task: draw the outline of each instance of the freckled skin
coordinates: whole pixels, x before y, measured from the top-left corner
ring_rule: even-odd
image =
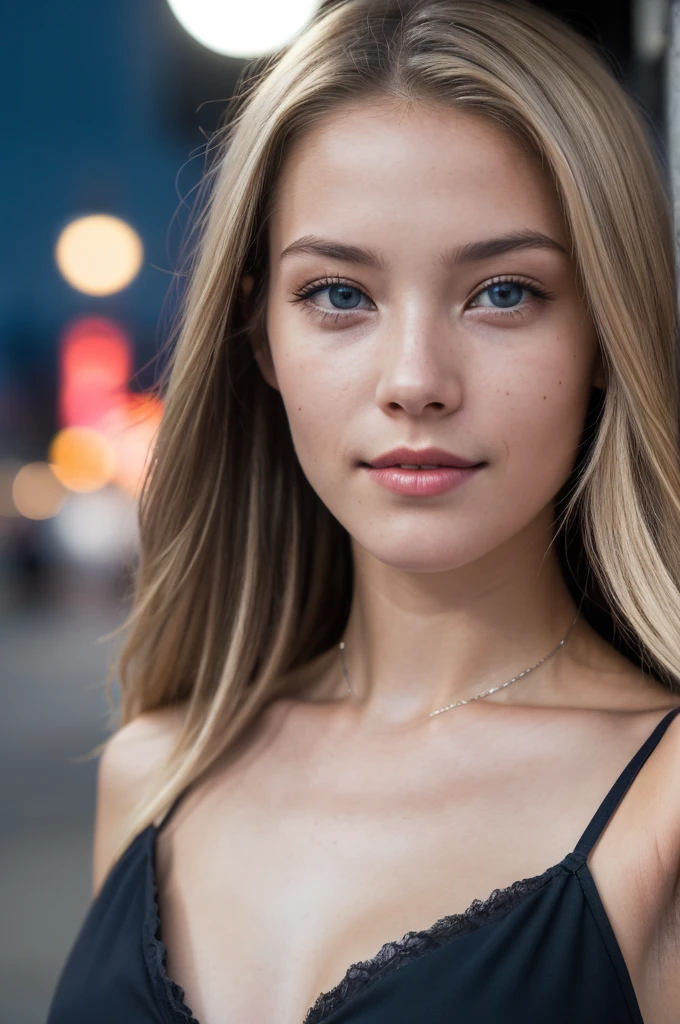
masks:
[[[292,148],[279,181],[270,227],[271,271],[267,321],[271,358],[260,352],[260,364],[269,382],[281,391],[298,457],[313,487],[359,546],[389,565],[425,571],[455,569],[484,557],[527,527],[543,534],[551,518],[551,501],[571,469],[591,388],[604,384],[594,329],[577,294],[573,268],[563,253],[529,248],[446,271],[438,255],[448,247],[531,227],[569,245],[553,188],[537,164],[512,139],[473,115],[445,109],[405,111],[373,102],[352,106],[326,118]],[[416,515],[394,496],[376,487],[356,465],[400,443],[433,444],[489,465],[469,485],[420,506]],[[291,301],[294,291],[327,275],[337,275],[366,295],[354,317],[330,326],[308,314],[302,304]],[[504,319],[495,307],[470,308],[476,290],[495,276],[515,273],[536,282],[555,295],[550,301],[535,300],[522,317]],[[279,261],[279,254],[292,241],[306,233],[382,251],[389,268],[380,271],[310,254]],[[499,381],[516,397],[512,404],[498,403]],[[333,311],[328,290],[314,299],[324,309]],[[554,380],[565,381],[558,397]]]

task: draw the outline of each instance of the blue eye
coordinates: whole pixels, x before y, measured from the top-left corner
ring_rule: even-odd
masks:
[[[335,284],[328,287],[328,295],[332,305],[340,309],[348,309],[355,308],[361,300],[361,293],[358,289],[346,284]]]
[[[531,299],[546,299],[550,297],[549,293],[535,285],[530,285],[514,279],[493,282],[478,292],[472,304],[472,308],[481,308],[514,311],[520,312],[520,308],[530,305]],[[485,295],[489,301],[484,301]],[[522,294],[526,292],[526,297]]]
[[[370,301],[363,290],[346,281],[328,278],[323,281],[303,287],[294,293],[296,297],[295,301],[304,302],[318,317],[333,317],[336,323],[344,311],[349,312],[361,309],[372,308]],[[321,297],[331,305],[320,305],[318,301]],[[360,305],[365,298],[369,305]]]
[[[475,305],[488,308],[507,309],[513,308],[521,302],[523,293],[530,290],[525,286],[516,281],[501,281],[488,286],[478,293],[475,300]],[[490,302],[479,301],[484,296],[488,296]]]
[[[307,285],[294,292],[295,298],[291,301],[304,303],[310,313],[323,320],[331,319],[336,325],[344,318],[344,313],[376,309],[372,301],[363,290],[347,281],[336,278],[327,278],[312,284]],[[493,281],[477,292],[469,308],[495,309],[500,312],[506,311],[508,317],[523,315],[534,306],[535,300],[552,298],[551,294],[536,285],[513,278]],[[323,295],[325,306],[319,302]]]
[[[493,285],[486,289],[494,303],[502,308],[508,308],[520,302],[525,288],[515,282],[502,282]]]

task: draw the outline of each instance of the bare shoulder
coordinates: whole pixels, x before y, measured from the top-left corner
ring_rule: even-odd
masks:
[[[655,716],[658,724],[670,716],[670,720],[666,725],[664,732],[656,747],[652,760],[653,766],[648,774],[654,789],[659,795],[661,803],[668,809],[673,806],[677,808],[676,822],[679,842],[680,840],[680,714],[677,710],[680,706],[680,700],[676,697],[674,702],[661,707]],[[666,816],[667,824],[671,824],[673,819]]]
[[[115,732],[107,742],[99,761],[93,852],[93,890],[97,893],[110,869],[117,847],[120,825],[131,811],[146,786],[151,784],[155,773],[170,754],[182,728],[186,713],[186,704],[178,704],[170,707],[145,712]]]
[[[186,704],[178,704],[143,713],[116,731],[107,742],[100,760],[100,776],[110,781],[124,781],[125,772],[129,771],[135,777],[149,769],[155,768],[159,760],[169,752],[181,729],[186,715]]]
[[[680,713],[673,716],[654,754],[652,771],[640,791],[641,808],[638,814],[639,821],[651,823],[650,840],[647,845],[648,853],[641,872],[643,901],[638,913],[639,920],[649,917],[649,926],[640,960],[641,966],[639,978],[640,996],[646,1019],[671,1022],[680,1019],[680,985],[675,967],[680,955]]]
[[[652,725],[646,728],[647,738],[651,737],[652,731],[668,718],[663,734],[656,745],[649,763],[635,787],[638,794],[637,805],[644,820],[653,825],[655,832],[655,847],[660,855],[665,847],[678,864],[677,856],[680,852],[680,711],[680,694],[671,693],[659,683],[650,683],[649,688],[642,695],[643,707],[639,709],[646,720],[652,717]],[[650,695],[652,699],[651,706],[648,701]]]
[[[655,753],[655,763],[653,783],[656,791],[659,795],[658,804],[663,832],[661,837],[662,841],[669,847],[674,864],[680,871],[680,712],[672,716]],[[676,704],[674,708],[668,710],[666,714],[680,706]]]

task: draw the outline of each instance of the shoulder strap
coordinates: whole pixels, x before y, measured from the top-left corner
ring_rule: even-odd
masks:
[[[574,852],[587,857],[623,797],[638,773],[658,744],[672,720],[680,711],[680,704],[664,716],[647,739],[633,756],[607,794],[576,845]]]
[[[188,792],[191,787],[187,787],[179,793],[173,801],[160,822],[154,829],[157,835],[167,824],[175,812],[181,802]]]

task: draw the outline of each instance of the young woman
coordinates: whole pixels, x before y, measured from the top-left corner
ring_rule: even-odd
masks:
[[[141,507],[141,555],[131,629],[121,661],[123,720],[101,758],[94,856],[95,897],[55,994],[48,1024],[230,1024],[269,1021],[284,1024],[527,1024],[670,1024],[680,1019],[680,499],[675,292],[670,211],[643,120],[601,58],[574,32],[528,4],[494,0],[351,0],[329,6],[299,39],[250,81],[219,144],[166,397],[166,409]]]

